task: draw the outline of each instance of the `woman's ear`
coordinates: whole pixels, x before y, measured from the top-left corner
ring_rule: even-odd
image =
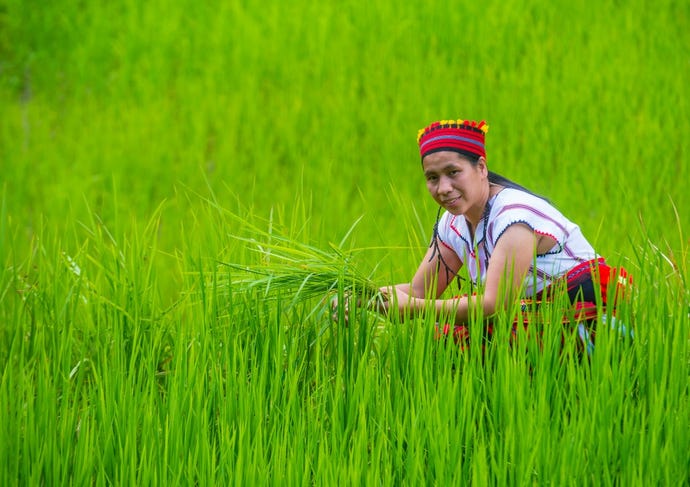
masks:
[[[477,166],[477,167],[481,172],[482,176],[487,176],[488,178],[488,167],[486,161],[486,160],[483,156],[478,159]]]

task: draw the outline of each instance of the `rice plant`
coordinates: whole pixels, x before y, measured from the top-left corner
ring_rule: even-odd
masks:
[[[0,485],[104,484],[415,485],[493,484],[508,485],[686,485],[690,468],[690,293],[688,285],[690,197],[681,181],[689,171],[689,11],[683,2],[597,2],[463,2],[232,2],[47,2],[0,0]],[[480,322],[473,323],[469,354],[436,337],[433,314],[409,320],[382,317],[365,306],[380,286],[410,279],[425,249],[437,210],[425,190],[414,139],[418,129],[433,119],[484,117],[492,127],[487,142],[489,167],[546,196],[575,221],[609,263],[625,265],[634,274],[635,297],[616,312],[616,323],[599,321],[592,355],[577,354],[577,335],[544,325],[541,342],[525,332],[518,347],[510,345],[508,327],[500,327],[482,354]],[[343,303],[332,320],[329,297],[350,302],[348,327]],[[560,322],[560,308],[553,306],[546,317]],[[513,309],[496,320],[510,324]]]
[[[371,274],[365,274],[359,271],[353,259],[355,252],[343,250],[343,245],[347,235],[339,245],[330,244],[328,251],[273,233],[269,230],[252,238],[236,237],[257,253],[258,263],[249,265],[220,261],[220,265],[228,267],[231,271],[229,279],[234,292],[241,293],[257,292],[262,299],[273,300],[284,299],[288,311],[296,304],[315,298],[322,299],[335,294],[341,297],[348,295],[365,302],[380,298],[378,289],[371,278]]]

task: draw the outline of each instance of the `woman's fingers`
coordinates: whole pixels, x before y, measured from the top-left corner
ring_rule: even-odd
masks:
[[[337,296],[333,296],[330,301],[331,315],[332,321],[337,322],[339,321],[339,302]],[[344,313],[344,317],[345,325],[348,326],[349,324],[349,295],[345,294],[343,303]]]
[[[407,311],[407,306],[409,306],[410,299],[410,295],[405,292],[400,286],[387,286],[380,288],[381,299],[377,300],[376,305],[377,312],[390,316],[397,313],[402,319]]]
[[[396,287],[387,286],[379,289],[379,293],[374,299],[370,299],[365,302],[362,301],[361,297],[358,297],[354,304],[357,307],[365,306],[372,310],[382,314],[388,314],[391,306],[397,294]],[[331,319],[335,322],[339,322],[339,312],[340,302],[337,295],[330,298],[329,305],[331,313]],[[345,326],[349,325],[349,307],[352,297],[348,292],[343,297],[343,306]]]
[[[387,314],[390,303],[390,295],[392,288],[387,286],[379,288],[379,292],[378,296],[370,302],[370,308],[379,313],[383,314]]]

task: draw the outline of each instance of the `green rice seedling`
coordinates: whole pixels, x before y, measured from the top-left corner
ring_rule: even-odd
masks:
[[[288,309],[297,303],[316,297],[322,297],[334,292],[346,293],[367,299],[375,297],[378,291],[371,279],[357,271],[352,262],[351,255],[334,246],[328,251],[302,245],[298,248],[294,241],[287,240],[277,237],[271,244],[260,244],[252,239],[242,239],[247,243],[256,245],[256,249],[260,254],[263,262],[257,265],[247,265],[225,262],[219,262],[234,271],[231,281],[236,292],[247,292],[259,289],[264,299],[276,299],[292,296],[288,303]]]
[[[257,256],[254,263],[244,264],[220,261],[219,265],[229,269],[228,281],[234,294],[255,294],[264,300],[284,303],[287,312],[297,305],[317,299],[318,303],[306,317],[308,318],[324,305],[324,300],[329,296],[338,298],[342,303],[344,298],[353,299],[366,306],[381,298],[378,288],[371,278],[372,273],[366,274],[357,269],[354,258],[357,251],[343,249],[344,244],[355,227],[355,223],[338,245],[330,244],[327,251],[280,234],[269,225],[268,230],[262,230],[255,226],[251,227],[252,237],[232,236]],[[346,308],[341,306],[341,313]]]

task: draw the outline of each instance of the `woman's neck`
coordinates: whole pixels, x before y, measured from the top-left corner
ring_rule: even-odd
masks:
[[[472,215],[465,215],[465,218],[468,224],[471,236],[473,237],[479,223],[486,213],[488,204],[492,197],[499,193],[504,187],[493,183],[489,183],[488,190],[481,206],[477,207],[477,211]]]

